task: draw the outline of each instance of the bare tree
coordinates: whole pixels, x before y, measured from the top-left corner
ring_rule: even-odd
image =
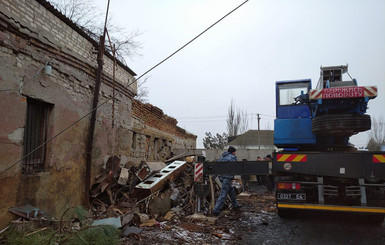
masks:
[[[385,122],[384,118],[380,118],[376,119],[377,118],[372,118],[372,128],[369,134],[370,139],[368,144],[367,146],[368,150],[374,151],[378,151],[382,149],[380,148],[385,145]]]
[[[97,8],[92,0],[49,0],[53,6],[73,22],[83,29],[87,34],[95,40],[98,41],[104,30],[104,15],[102,11]],[[115,23],[111,17],[109,17],[107,23],[107,28],[111,43],[115,45],[115,53],[117,58],[125,64],[125,57],[133,58],[135,56],[140,56],[141,43],[135,39],[142,34],[137,30],[127,33],[122,27]],[[106,39],[106,49],[112,53],[112,48],[107,37]]]
[[[238,127],[239,122],[238,124],[236,117],[236,113],[235,110],[236,110],[233,99],[232,98],[231,103],[228,109],[227,126],[228,135],[231,136],[237,135]]]
[[[243,110],[239,111],[239,112],[241,119],[240,125],[239,127],[239,131],[240,133],[244,133],[249,128],[248,115],[247,111],[246,110]]]
[[[50,0],[51,4],[59,10],[68,18],[75,23],[80,26],[89,29],[93,28],[99,25],[99,21],[104,17],[101,11],[95,7],[92,0]]]
[[[137,96],[136,94],[135,98],[143,103],[148,103],[148,97],[149,91],[147,87],[143,85],[148,81],[149,77],[146,77],[142,80],[138,80],[137,83]]]
[[[228,109],[227,126],[228,136],[233,136],[244,133],[248,128],[247,111],[241,111],[240,109],[236,109],[235,105],[233,100],[231,100],[231,103]]]

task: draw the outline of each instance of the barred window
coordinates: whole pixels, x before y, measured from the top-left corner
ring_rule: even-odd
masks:
[[[27,109],[26,122],[24,132],[24,155],[25,156],[23,163],[23,174],[29,174],[44,171],[44,165],[46,153],[46,145],[42,145],[47,139],[47,134],[49,113],[53,105],[29,98],[28,97],[27,101]]]

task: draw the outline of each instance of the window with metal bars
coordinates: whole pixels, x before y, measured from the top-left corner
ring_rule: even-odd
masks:
[[[23,163],[23,174],[30,174],[44,171],[44,165],[46,153],[46,145],[42,145],[47,139],[48,123],[49,113],[53,105],[46,103],[28,98],[27,101],[27,109],[26,122],[24,132],[24,152],[23,156],[25,156]]]

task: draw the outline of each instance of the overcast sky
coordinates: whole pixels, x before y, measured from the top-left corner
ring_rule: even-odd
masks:
[[[269,0],[250,0],[245,5],[229,16],[175,56],[149,74],[149,79],[145,85],[149,90],[148,102],[162,109],[164,113],[177,119],[179,126],[198,136],[197,147],[201,149],[204,132],[221,133],[226,132],[226,121],[227,111],[232,99],[237,107],[248,112],[250,129],[257,129],[256,113],[261,113],[261,129],[273,129],[275,112],[275,92],[274,87],[276,81],[312,78],[313,89],[317,84],[321,66],[349,64],[349,72],[352,77],[357,79],[360,86],[373,85],[378,86],[378,97],[370,101],[368,113],[376,117],[385,116],[385,0],[348,0],[344,1],[326,0],[319,1]],[[110,13],[116,21],[128,31],[137,30],[143,33],[137,40],[142,43],[141,57],[126,60],[129,67],[140,75],[176,50],[238,5],[244,1],[232,0],[111,0]],[[363,145],[368,141],[366,132],[352,138],[352,144]],[[95,0],[100,9],[106,9],[107,0]]]

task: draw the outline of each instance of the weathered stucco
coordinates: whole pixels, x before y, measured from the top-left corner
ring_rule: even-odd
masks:
[[[8,212],[8,208],[23,203],[29,203],[58,217],[67,207],[84,204],[85,149],[89,122],[89,116],[73,126],[47,144],[44,171],[27,175],[21,173],[23,150],[23,137],[26,118],[27,98],[33,98],[53,105],[49,114],[48,139],[56,135],[90,111],[95,81],[96,55],[92,52],[96,49],[93,44],[68,26],[36,1],[0,1],[0,31],[0,64],[2,68],[0,72],[1,108],[7,108],[0,119],[0,171],[2,172],[14,164],[10,169],[0,175],[0,225],[3,226],[13,218]],[[95,138],[92,172],[103,164],[103,159],[106,154],[114,154],[114,148],[118,154],[129,154],[128,143],[117,146],[122,142],[114,141],[111,137],[116,130],[123,134],[129,134],[130,116],[127,112],[131,107],[131,100],[135,92],[135,85],[129,89],[125,89],[122,96],[117,96],[115,111],[115,130],[110,125],[112,107],[108,105],[98,111]],[[112,73],[112,62],[105,56],[105,68],[99,101],[105,101],[112,93],[110,70]],[[117,83],[124,84],[134,79],[129,70],[120,68],[117,74]],[[52,67],[52,75],[46,75],[43,68],[48,62]],[[49,20],[50,26],[47,31],[46,24]]]
[[[4,227],[8,222],[16,217],[9,213],[8,209],[18,204],[29,203],[57,217],[68,207],[84,204],[86,148],[90,118],[86,115],[90,112],[95,84],[96,64],[95,43],[43,0],[1,0],[0,8],[0,108],[3,108],[0,125],[0,227]],[[134,81],[134,74],[127,66],[120,64],[117,68],[115,87],[121,92],[115,99],[115,106],[113,111],[111,100],[98,109],[94,137],[91,185],[95,175],[102,171],[109,156],[119,156],[122,164],[127,167],[138,163],[143,160],[165,160],[177,148],[195,148],[196,137],[176,126],[176,120],[166,115],[158,108],[136,102],[132,99],[136,93],[136,83],[125,87],[130,82]],[[28,99],[32,98],[50,104],[47,135],[48,140],[54,137],[47,145],[44,170],[31,174],[22,174],[24,139]],[[102,103],[112,96],[112,75],[113,64],[110,56],[104,56],[104,69],[98,103]],[[48,63],[52,68],[52,74],[46,75],[43,69]]]

